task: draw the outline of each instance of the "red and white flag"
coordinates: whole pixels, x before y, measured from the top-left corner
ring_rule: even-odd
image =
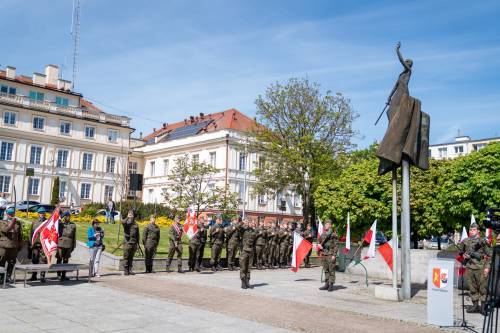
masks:
[[[350,215],[348,211],[348,213],[346,227],[346,237],[345,246],[344,250],[343,250],[345,254],[348,254],[350,250],[351,241],[350,232]]]
[[[319,239],[321,235],[322,235],[324,231],[324,227],[322,222],[319,218],[318,220],[317,233],[317,239]]]
[[[466,229],[464,225],[461,237],[460,242],[464,241],[467,237],[468,239],[468,234]]]
[[[190,239],[197,233],[198,229],[198,228],[196,220],[196,213],[193,209],[189,209],[187,210],[186,219],[183,228],[184,232],[188,237]]]
[[[371,227],[366,234],[364,238],[365,242],[369,243],[369,247],[368,251],[364,257],[363,259],[367,259],[376,257],[375,256],[376,230],[377,220],[375,220],[372,225]]]
[[[485,237],[491,246],[492,240],[492,229],[490,228],[486,228],[485,233]]]
[[[378,248],[377,250],[382,256],[385,261],[389,267],[392,272],[393,268],[393,247],[394,239],[389,240],[391,241],[385,243]]]
[[[42,245],[43,250],[46,257],[49,265],[51,264],[51,257],[53,253],[57,250],[58,244],[58,232],[59,218],[60,208],[57,206],[50,218],[42,223],[34,232],[31,242],[34,244],[39,233],[40,235],[40,241]]]
[[[291,267],[292,272],[297,272],[304,259],[309,252],[312,248],[312,244],[301,236],[298,233],[294,232],[293,249]]]
[[[477,223],[476,222],[475,218],[473,214],[471,214],[471,220],[470,224],[472,225],[473,223]]]

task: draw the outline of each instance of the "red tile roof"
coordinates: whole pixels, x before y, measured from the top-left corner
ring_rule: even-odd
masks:
[[[162,127],[147,135],[143,139],[144,141],[148,141],[154,138],[172,131],[175,129],[191,125],[209,120],[214,120],[201,130],[196,134],[211,132],[224,129],[231,129],[241,131],[248,131],[256,125],[255,121],[236,109],[232,108],[224,111],[205,115],[200,115],[195,117],[191,117],[182,121],[171,124],[166,124]]]
[[[11,81],[25,84],[46,89],[53,90],[70,94],[78,96],[81,96],[81,94],[69,90],[59,89],[58,89],[56,85],[50,84],[43,86],[33,84],[33,80],[32,77],[26,76],[24,75],[16,76],[15,79],[10,79],[6,77],[6,71],[2,70],[0,70],[0,79],[3,79]]]
[[[83,98],[81,98],[80,103],[82,108],[84,108],[88,109],[92,111],[99,112],[103,112],[102,110],[89,101]]]

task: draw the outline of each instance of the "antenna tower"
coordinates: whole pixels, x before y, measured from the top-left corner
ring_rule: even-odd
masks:
[[[71,34],[73,42],[73,51],[72,84],[72,90],[74,90],[77,72],[77,64],[79,52],[78,48],[79,46],[80,19],[80,0],[73,0],[73,8],[72,19]]]

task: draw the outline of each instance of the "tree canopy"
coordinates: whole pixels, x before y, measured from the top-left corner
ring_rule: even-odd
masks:
[[[316,186],[321,175],[338,173],[339,167],[336,157],[352,147],[351,139],[356,134],[351,125],[357,115],[353,110],[348,99],[339,93],[333,95],[329,90],[325,94],[321,93],[319,84],[312,83],[307,79],[291,79],[285,84],[275,83],[267,89],[265,96],[259,96],[256,101],[258,125],[253,132],[255,140],[252,148],[260,153],[262,157],[255,171],[258,180],[254,188],[255,194],[264,193],[274,195],[279,191],[289,188],[302,195],[304,220],[309,222],[309,211],[314,212],[314,203],[310,195]]]
[[[438,235],[455,230],[459,230],[469,223],[471,213],[482,219],[485,214],[486,208],[498,206],[500,202],[500,143],[491,143],[479,151],[453,160],[432,160],[428,172],[412,167],[410,179],[411,230],[420,238],[426,238],[432,235]],[[390,174],[377,176],[378,160],[365,151],[361,153],[355,153],[356,158],[351,158],[352,163],[337,177],[326,177],[321,179],[314,195],[317,211],[322,218],[330,218],[341,226],[345,225],[348,211],[351,218],[351,228],[354,233],[366,231],[374,219],[378,220],[378,228],[389,232],[391,225],[392,191]],[[400,198],[400,189],[398,183],[398,198]],[[400,207],[400,202],[398,202],[398,214]]]

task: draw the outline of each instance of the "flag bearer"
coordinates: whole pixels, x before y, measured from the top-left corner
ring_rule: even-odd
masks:
[[[331,293],[334,289],[333,288],[335,281],[335,270],[337,254],[339,247],[339,241],[336,235],[333,231],[331,221],[327,220],[324,225],[324,231],[320,237],[319,242],[319,250],[325,276],[325,286],[318,288],[321,290],[327,290]]]
[[[44,207],[40,207],[37,211],[38,215],[38,220],[34,221],[32,224],[30,232],[30,250],[29,252],[31,256],[31,260],[33,264],[47,264],[47,259],[43,250],[42,245],[40,241],[40,237],[39,235],[31,247],[31,240],[33,236],[34,232],[40,225],[46,221],[46,211]],[[33,272],[30,281],[37,281],[37,273]],[[41,282],[45,282],[45,272],[40,272]]]

